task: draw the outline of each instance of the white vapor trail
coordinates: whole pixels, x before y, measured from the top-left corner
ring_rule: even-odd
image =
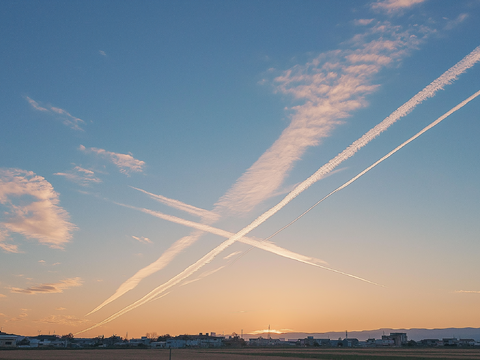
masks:
[[[435,126],[453,113],[455,112],[480,95],[480,90],[459,104],[437,119],[410,138],[381,158],[361,172],[351,179],[342,185],[325,196],[289,223],[265,239],[265,241],[271,239],[279,233],[287,228],[297,221],[322,202],[328,198],[335,193],[345,188],[362,176],[392,155],[411,142],[427,131]]]
[[[126,281],[117,289],[115,293],[87,314],[86,316],[96,312],[108,304],[132,289],[145,277],[163,268],[168,260],[179,252],[177,247],[181,250],[195,241],[202,232],[207,232],[227,238],[233,237],[233,233],[204,224],[198,223],[144,208],[139,208],[129,205],[115,203],[118,205],[137,210],[168,221],[194,228],[201,231],[185,237],[180,240],[177,246],[169,250],[156,261],[145,268],[140,270]],[[243,237],[237,241],[278,255],[287,258],[353,278],[362,281],[375,285],[379,284],[366,279],[325,266],[326,262],[322,260],[302,255],[280,247],[273,243],[266,240],[258,240],[246,237]]]
[[[146,194],[155,200],[165,204],[168,206],[178,209],[199,217],[205,220],[210,221],[214,221],[218,219],[219,215],[211,211],[199,208],[182,202],[178,200],[168,198],[161,195],[157,195],[135,187],[131,186],[130,187]]]
[[[191,275],[210,262],[220,253],[234,243],[246,235],[280,210],[301,193],[323,177],[341,163],[351,157],[361,148],[367,144],[394,123],[402,117],[408,114],[417,105],[429,98],[434,96],[436,92],[454,81],[461,74],[480,60],[480,45],[469,54],[396,110],[389,116],[353,143],[342,152],[320,168],[312,175],[297,186],[276,205],[258,217],[251,223],[219,245],[193,264],[163,284],[154,289],[146,295],[132,304],[119,311],[102,321],[88,328],[77,333],[82,333],[107,323],[128,312],[144,304],[172,287]]]

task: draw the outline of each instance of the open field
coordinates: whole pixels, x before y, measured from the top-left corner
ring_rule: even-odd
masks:
[[[407,359],[411,360],[430,359],[480,359],[480,349],[308,349],[304,348],[284,349],[250,349],[173,349],[171,360],[201,359],[216,359],[235,360],[240,359],[263,360],[308,359],[358,360]],[[169,350],[163,349],[95,349],[63,350],[46,350],[30,349],[16,350],[0,350],[0,360],[14,359],[21,360],[47,360],[65,359],[74,360],[78,359],[107,360],[153,359],[169,359]]]

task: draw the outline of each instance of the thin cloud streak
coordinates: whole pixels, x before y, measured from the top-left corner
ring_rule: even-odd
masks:
[[[53,293],[62,293],[66,289],[73,287],[81,286],[83,282],[79,276],[75,278],[69,278],[61,281],[57,283],[49,283],[41,284],[23,289],[14,287],[10,288],[10,292],[14,293],[31,294],[37,294],[42,293],[40,294]]]
[[[139,242],[147,244],[152,244],[152,242],[149,238],[143,237],[139,237],[131,235],[133,236],[131,237]]]
[[[54,114],[60,115],[63,120],[63,124],[75,130],[84,131],[79,124],[84,124],[85,122],[81,119],[74,116],[65,110],[57,107],[49,106],[46,108],[39,105],[39,103],[27,96],[25,98],[34,109],[38,111]]]
[[[50,315],[50,316],[37,320],[33,320],[36,322],[50,324],[66,325],[71,326],[77,326],[85,323],[90,321],[91,320],[77,318],[76,316],[70,315]]]
[[[109,322],[124,314],[149,301],[169,289],[194,273],[214,259],[217,255],[261,224],[281,209],[302,192],[331,171],[342,162],[354,155],[357,151],[384,131],[395,122],[412,111],[414,107],[430,97],[434,96],[436,92],[455,81],[458,76],[477,63],[480,59],[480,45],[469,54],[426,87],[380,123],[348,147],[341,153],[324,165],[311,176],[300,184],[281,201],[256,219],[250,224],[212,250],[196,262],[168,281],[153,290],[142,298],[93,326],[81,332],[84,332]]]
[[[375,10],[383,10],[389,12],[387,13],[392,13],[396,11],[411,7],[418,4],[425,2],[425,0],[380,0],[382,1],[378,1],[371,4],[371,8]]]
[[[123,173],[127,175],[131,172],[142,172],[145,162],[134,158],[131,154],[125,154],[117,153],[93,147],[87,149],[84,145],[80,145],[79,150],[87,153],[91,152],[96,154],[106,159],[111,162],[119,168],[121,173]]]
[[[166,205],[188,213],[199,217],[203,220],[209,222],[214,222],[219,219],[219,215],[211,211],[199,208],[182,202],[178,200],[172,199],[166,197],[161,195],[157,195],[135,187],[131,186],[130,187],[138,191],[145,193],[153,199]]]
[[[480,291],[466,290],[457,290],[453,292],[458,293],[469,293],[480,294]]]
[[[95,173],[91,170],[85,169],[79,166],[75,166],[72,170],[64,173],[58,172],[60,173],[54,173],[53,175],[65,177],[67,180],[72,181],[80,185],[84,186],[88,186],[94,183],[100,183],[103,181],[95,176]]]

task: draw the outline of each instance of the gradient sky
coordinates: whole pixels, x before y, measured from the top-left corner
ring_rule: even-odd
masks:
[[[29,335],[78,333],[83,337],[101,335],[141,336],[148,332],[177,334],[205,332],[246,333],[266,329],[314,332],[391,328],[480,327],[478,308],[480,301],[480,221],[479,98],[473,100],[345,189],[333,195],[288,228],[251,251],[248,244],[236,242],[192,274],[149,301],[103,325],[81,332],[117,313],[178,274],[280,201],[286,194],[480,45],[480,0],[287,1],[0,1],[0,44],[2,64],[0,72],[0,325],[5,332]],[[315,203],[480,89],[480,66],[477,62],[401,119],[247,235],[251,243],[269,237]],[[377,285],[315,266],[319,265],[365,279]]]

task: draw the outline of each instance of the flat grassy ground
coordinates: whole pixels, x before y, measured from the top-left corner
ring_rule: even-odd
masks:
[[[356,349],[337,349],[283,348],[275,349],[250,348],[246,349],[172,349],[172,360],[206,359],[218,360],[222,359],[229,360],[245,359],[250,360],[266,360],[307,359],[358,360],[406,359],[410,360],[429,359],[480,359],[480,349]],[[163,349],[91,349],[63,350],[17,349],[15,350],[0,350],[0,360],[12,359],[25,360],[50,360],[63,359],[74,360],[78,359],[107,360],[152,359],[169,360],[169,350]]]

